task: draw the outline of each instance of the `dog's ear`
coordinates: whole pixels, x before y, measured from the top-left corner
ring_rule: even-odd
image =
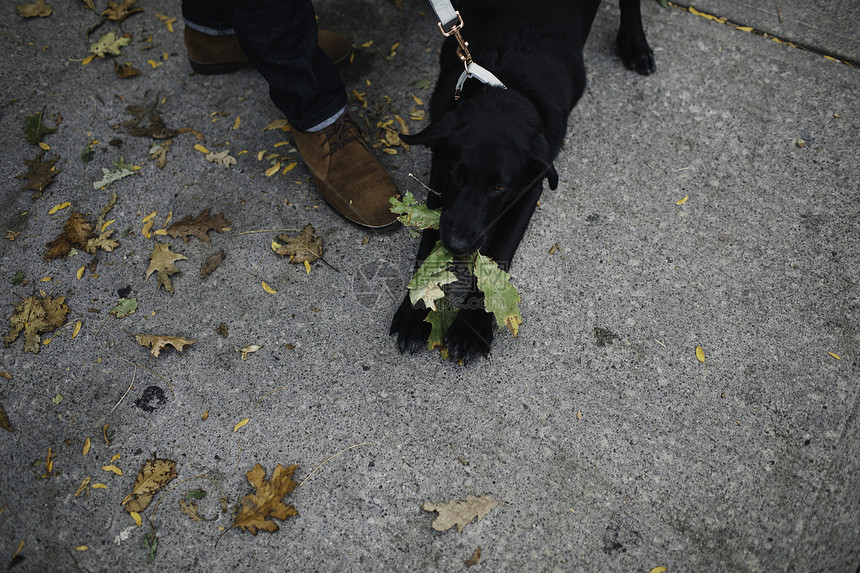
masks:
[[[531,152],[532,153],[531,160],[537,171],[541,174],[541,178],[545,177],[548,181],[551,190],[555,190],[558,185],[558,174],[552,161],[548,159],[549,154],[549,146],[545,138],[540,134],[536,134],[532,141]]]
[[[441,121],[432,123],[422,131],[412,135],[400,135],[400,139],[404,142],[410,145],[421,145],[432,148],[445,143],[450,137],[450,132],[445,122]]]

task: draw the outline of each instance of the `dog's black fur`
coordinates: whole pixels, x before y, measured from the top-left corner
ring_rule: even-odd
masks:
[[[430,103],[431,124],[417,135],[401,138],[409,143],[430,146],[432,153],[430,187],[439,194],[428,194],[427,206],[442,209],[440,229],[424,231],[418,250],[416,269],[440,238],[445,247],[459,256],[478,250],[495,260],[501,268],[508,269],[541,194],[545,177],[554,190],[559,178],[552,164],[563,143],[569,114],[583,93],[586,81],[582,52],[600,0],[542,0],[536,3],[519,0],[474,0],[455,3],[465,22],[463,32],[475,62],[493,72],[508,89],[486,85],[473,78],[467,80],[459,101],[454,101],[455,85],[464,68],[456,53],[457,43],[450,37],[442,47],[440,75]],[[467,361],[489,352],[494,326],[493,316],[482,309],[482,293],[474,287],[466,296],[444,340],[452,359]],[[652,53],[642,29],[639,0],[620,0],[621,22],[616,44],[623,63],[644,76],[656,70]],[[426,345],[431,325],[424,320],[429,310],[413,306],[407,296],[393,317],[390,332],[397,335],[400,352],[414,352]]]

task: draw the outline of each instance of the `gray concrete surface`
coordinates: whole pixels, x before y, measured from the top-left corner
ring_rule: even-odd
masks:
[[[318,198],[302,164],[283,177],[266,177],[258,151],[289,151],[288,134],[262,129],[277,117],[262,80],[249,70],[225,77],[193,76],[185,59],[179,20],[172,34],[156,14],[179,17],[179,3],[151,0],[120,26],[107,23],[90,36],[120,28],[134,40],[116,61],[133,63],[143,75],[120,81],[109,60],[80,65],[87,52],[86,33],[99,19],[77,2],[55,3],[52,17],[23,21],[5,3],[0,36],[0,131],[4,140],[1,231],[21,232],[14,240],[0,239],[0,305],[6,334],[14,305],[38,289],[69,298],[67,325],[44,336],[40,354],[23,353],[21,340],[0,351],[0,398],[15,432],[0,431],[0,563],[17,571],[195,570],[208,571],[456,571],[481,546],[480,571],[737,571],[856,572],[860,562],[859,279],[860,70],[653,2],[643,5],[646,30],[658,60],[658,74],[645,78],[625,71],[612,51],[618,8],[602,6],[586,52],[590,86],[570,119],[568,142],[558,161],[562,184],[544,198],[516,259],[512,278],[523,296],[520,335],[499,334],[489,359],[463,368],[429,352],[400,357],[386,329],[404,290],[416,244],[403,230],[375,235],[347,224]],[[370,105],[355,111],[372,126],[397,112],[416,130],[413,95],[428,101],[439,41],[423,3],[406,0],[404,13],[385,0],[322,3],[321,25],[350,33],[358,52],[342,76]],[[253,492],[244,474],[259,462],[270,474],[276,464],[298,464],[296,490],[285,499],[299,510],[274,533],[230,531],[214,546],[240,498]],[[100,254],[97,270],[75,279],[89,254],[45,263],[45,244],[57,235],[70,209],[47,215],[53,205],[66,201],[93,220],[113,190],[118,194],[112,229],[134,229],[114,252]],[[158,237],[184,256],[172,295],[144,278],[154,241],[141,236],[142,218],[157,210],[155,229],[206,208],[225,215],[233,229],[207,243]],[[167,127],[199,130],[211,151],[230,149],[239,164],[227,169],[205,161],[191,132],[176,136],[163,171],[148,158],[152,140],[114,129],[143,98],[156,98]],[[33,200],[14,177],[39,150],[21,139],[24,116],[42,110],[63,116],[58,132],[44,137],[63,169],[42,198]],[[178,479],[139,529],[121,506],[140,467],[153,453],[177,462]],[[271,253],[272,229],[300,228],[311,222],[325,241],[327,266],[317,261],[309,274]],[[472,495],[492,495],[502,504],[461,532],[435,532],[422,505]],[[420,148],[380,155],[401,189],[424,195],[408,174],[425,175],[430,157]],[[153,358],[130,334],[189,336],[196,344]],[[105,190],[93,190],[92,182],[121,155],[143,169]],[[808,28],[818,34],[860,17],[853,4],[841,12],[808,11]],[[178,500],[197,487],[207,491],[199,512],[215,521],[197,523],[179,512]],[[136,314],[117,320],[108,314],[125,287],[141,302]],[[208,255],[223,249],[227,259],[208,279],[197,271]],[[159,541],[153,565],[141,545],[151,520]],[[79,155],[90,138],[99,139],[94,160],[85,165]],[[243,361],[236,349],[252,343],[264,347]],[[74,494],[86,477],[107,487]],[[43,479],[48,448],[55,454],[52,476]],[[712,1],[712,12],[728,14],[729,0]],[[123,477],[102,470],[114,457]],[[214,331],[223,322],[230,330],[226,339]],[[10,284],[19,269],[28,284]]]

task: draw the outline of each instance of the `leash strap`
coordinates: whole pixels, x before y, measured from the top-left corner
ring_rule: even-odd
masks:
[[[505,85],[490,71],[475,63],[468,48],[468,44],[459,32],[465,24],[459,12],[454,10],[450,0],[430,0],[431,5],[438,18],[438,26],[441,33],[446,37],[453,36],[458,43],[457,55],[464,64],[465,69],[458,80],[453,99],[458,100],[466,79],[474,77],[485,84],[506,89]]]

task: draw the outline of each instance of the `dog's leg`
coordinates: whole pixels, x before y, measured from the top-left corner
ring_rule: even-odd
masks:
[[[486,356],[489,352],[496,322],[494,317],[483,309],[483,293],[475,289],[466,296],[462,307],[446,334],[445,344],[452,359],[456,361],[461,360],[465,363],[482,355]],[[489,232],[490,239],[483,255],[490,257],[504,270],[508,271],[515,252],[525,232],[542,192],[543,184],[541,180],[530,188],[524,196],[512,203],[494,224]]]
[[[646,39],[642,24],[640,6],[640,0],[620,0],[620,25],[617,40],[617,44],[621,58],[627,68],[633,70],[642,75],[649,75],[657,70],[653,53]]]

